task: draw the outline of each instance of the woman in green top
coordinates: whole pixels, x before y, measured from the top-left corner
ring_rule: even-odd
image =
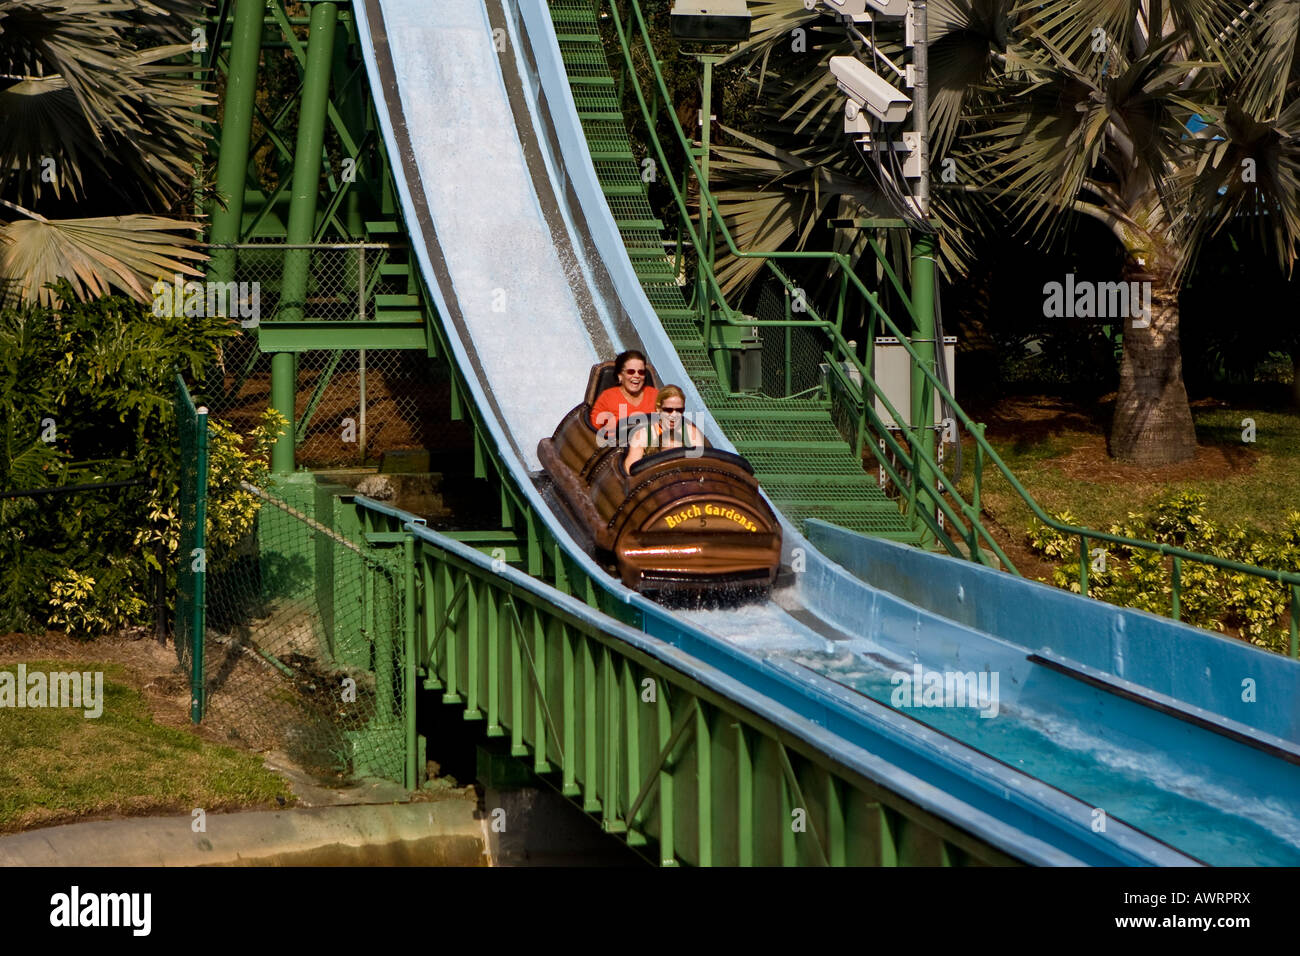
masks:
[[[656,416],[648,425],[636,431],[631,437],[625,461],[625,468],[629,474],[633,465],[644,457],[647,451],[655,452],[679,448],[704,448],[704,440],[696,427],[684,419],[685,399],[681,388],[674,385],[668,385],[659,390],[655,400]]]

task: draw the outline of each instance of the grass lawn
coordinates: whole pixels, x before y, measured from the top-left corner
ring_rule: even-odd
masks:
[[[104,672],[103,712],[98,718],[87,718],[80,708],[0,709],[0,833],[94,817],[243,808],[270,808],[293,799],[286,780],[263,768],[261,758],[202,740],[188,731],[155,724],[143,695],[126,684],[122,666],[111,663],[40,660],[26,662],[27,673],[76,670]],[[16,673],[16,665],[5,664],[0,669]]]

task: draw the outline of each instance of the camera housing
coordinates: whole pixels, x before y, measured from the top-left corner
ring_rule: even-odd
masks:
[[[856,22],[869,22],[873,16],[891,17],[896,18],[905,16],[908,10],[908,0],[820,0],[825,8],[841,16],[849,18]]]
[[[829,64],[839,89],[882,122],[893,123],[903,120],[911,108],[911,99],[852,55],[832,56]]]

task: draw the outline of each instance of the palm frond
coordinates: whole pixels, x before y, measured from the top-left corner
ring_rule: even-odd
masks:
[[[206,8],[211,5],[205,0],[139,0],[130,15],[131,20],[147,30],[160,40],[171,40],[175,42],[191,43],[194,37],[194,29],[206,29],[205,18]]]
[[[1293,0],[1270,0],[1261,16],[1256,17],[1257,29],[1251,33],[1251,64],[1237,93],[1245,111],[1259,115],[1275,115],[1281,111],[1288,89],[1300,82],[1300,3]]]
[[[879,215],[887,206],[881,194],[834,165],[836,150],[814,146],[793,152],[723,125],[722,130],[739,142],[740,146],[713,148],[711,169],[725,186],[714,191],[722,217],[739,247],[746,250],[804,249],[817,225],[824,221],[831,203],[842,198],[856,203],[864,215]],[[718,256],[717,274],[724,293],[742,292],[759,275],[764,259],[736,258],[724,252]]]
[[[816,6],[810,11],[802,0],[748,0],[747,6],[751,16],[751,30],[749,39],[730,51],[722,63],[740,60],[752,61],[764,57],[777,43],[790,43],[793,30],[799,27],[807,27],[822,17]]]
[[[132,117],[125,105],[129,97],[140,92],[137,79],[121,68],[121,57],[131,49],[124,35],[130,24],[126,16],[136,5],[122,0],[62,0],[56,4],[47,0],[3,0],[0,4],[0,70],[9,75],[45,76],[58,75],[65,79],[85,114],[101,129],[128,128]]]
[[[105,177],[102,145],[80,107],[72,90],[62,76],[21,79],[0,92],[0,170],[6,170],[6,192],[20,202],[36,203],[46,189],[61,197],[65,187],[72,196],[84,195],[86,174],[92,170]]]
[[[193,276],[201,274],[184,260],[202,260],[208,257],[196,249],[196,240],[172,233],[183,230],[198,231],[198,224],[148,215],[55,220],[39,217],[0,224],[0,275],[9,281],[5,299],[54,305],[57,298],[45,285],[66,277],[78,298],[93,298],[116,288],[142,302],[150,301],[149,288],[160,278],[179,274]]]
[[[1275,120],[1264,120],[1252,115],[1236,100],[1212,112],[1213,125],[1205,131],[1211,137],[1200,140],[1203,151],[1198,164],[1185,173],[1186,193],[1185,215],[1191,222],[1190,230],[1196,238],[1215,234],[1232,220],[1242,221],[1264,247],[1272,247],[1281,268],[1291,270],[1300,254],[1300,97],[1295,98]]]
[[[1016,32],[1023,38],[1050,44],[1077,65],[1081,72],[1093,73],[1117,49],[1128,50],[1135,27],[1137,0],[1020,0],[1010,13],[1016,22]]]
[[[945,155],[956,133],[968,102],[989,84],[994,61],[992,53],[1004,53],[1007,48],[1010,0],[938,0],[929,7],[928,25],[930,78],[930,155],[934,161]]]

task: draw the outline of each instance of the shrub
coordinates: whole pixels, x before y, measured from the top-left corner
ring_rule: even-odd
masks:
[[[1300,510],[1286,514],[1282,532],[1272,534],[1253,527],[1221,527],[1205,514],[1206,497],[1184,492],[1161,501],[1147,514],[1129,514],[1127,520],[1105,529],[1113,535],[1171,545],[1258,567],[1300,573]],[[1286,586],[1252,575],[1184,559],[1180,571],[1180,619],[1195,626],[1222,631],[1233,630],[1253,643],[1280,652],[1288,647],[1289,590]],[[1095,541],[1091,545],[1107,547],[1103,570],[1089,565],[1089,595],[1117,605],[1168,615],[1172,606],[1172,559],[1153,551]],[[1081,590],[1076,537],[1067,536],[1037,521],[1028,533],[1029,545],[1038,553],[1061,562],[1053,571],[1053,583],[1077,593]],[[1066,524],[1077,523],[1067,511],[1052,516]]]
[[[223,339],[239,333],[238,324],[222,317],[154,316],[146,306],[116,295],[81,304],[68,292],[60,309],[32,306],[0,310],[0,490],[25,490],[144,477],[146,485],[25,498],[0,499],[0,631],[60,627],[84,637],[148,622],[153,604],[151,575],[161,575],[167,594],[174,593],[179,477],[173,411],[175,371],[202,382]],[[240,537],[250,527],[257,510],[255,499],[239,488],[241,479],[256,483],[265,475],[265,455],[283,422],[272,412],[246,440],[218,423],[210,424],[210,535],[220,543]]]

